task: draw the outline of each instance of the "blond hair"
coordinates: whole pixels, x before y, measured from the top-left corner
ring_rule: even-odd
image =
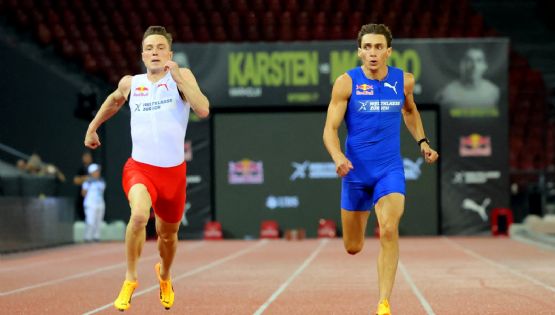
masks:
[[[167,40],[170,48],[172,45],[172,37],[171,33],[167,32],[164,26],[150,26],[145,32],[143,36],[143,43],[145,39],[145,38],[151,35],[160,35],[164,36]]]

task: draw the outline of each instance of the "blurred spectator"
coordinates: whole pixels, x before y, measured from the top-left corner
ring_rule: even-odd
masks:
[[[16,166],[19,170],[26,171],[26,161],[22,159],[19,159],[16,164]]]
[[[41,158],[37,153],[33,153],[28,159],[27,161],[21,159],[17,161],[16,165],[18,169],[22,170],[32,175],[41,176],[54,176],[57,180],[61,182],[65,182],[66,178],[64,174],[54,165],[49,163],[44,163]]]
[[[38,154],[34,153],[29,157],[25,167],[26,171],[30,174],[38,175],[42,175],[43,171],[43,163],[41,158]]]
[[[88,166],[88,178],[84,182],[82,186],[82,194],[84,198],[85,219],[86,225],[85,234],[84,238],[86,242],[96,241],[100,241],[100,228],[104,217],[105,209],[104,193],[106,186],[105,180],[101,177],[101,170],[98,164],[93,163]]]
[[[51,164],[43,164],[43,166],[44,174],[49,175],[55,176],[56,179],[61,182],[65,182],[66,181],[66,177],[65,176],[55,165]]]
[[[75,207],[76,212],[76,216],[79,220],[84,221],[85,219],[84,204],[83,206],[84,198],[81,192],[81,187],[88,178],[88,167],[93,163],[93,159],[92,155],[90,151],[85,151],[82,155],[82,163],[73,179],[73,183],[78,187],[77,192]]]

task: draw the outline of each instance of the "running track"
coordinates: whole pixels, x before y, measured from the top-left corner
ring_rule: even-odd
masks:
[[[155,242],[146,242],[139,266],[139,286],[132,301],[132,307],[125,314],[344,314],[373,314],[378,297],[376,268],[375,263],[379,244],[377,239],[368,239],[363,252],[355,256],[345,254],[340,239],[320,240],[313,239],[301,241],[181,241],[172,273],[176,295],[176,302],[170,311],[164,311],[158,300],[158,287],[153,268],[158,258]],[[439,237],[435,238],[401,238],[401,259],[391,302],[393,314],[555,314],[555,250],[506,238],[481,238]],[[122,314],[111,307],[120,288],[125,271],[123,243],[76,245],[0,257],[0,314]]]

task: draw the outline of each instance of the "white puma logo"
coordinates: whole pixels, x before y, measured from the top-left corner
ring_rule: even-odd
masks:
[[[472,211],[477,212],[483,220],[483,221],[487,221],[488,217],[486,211],[487,206],[490,204],[491,200],[490,198],[485,198],[481,205],[477,203],[474,200],[466,198],[463,201],[462,207],[465,209]]]
[[[421,173],[421,169],[420,169],[423,162],[423,158],[419,157],[418,159],[413,162],[411,159],[405,158],[403,160],[404,170],[405,176],[407,180],[417,180],[419,177]]]
[[[396,93],[397,95],[396,86],[398,82],[397,80],[394,85],[389,84],[391,83],[386,82],[385,81],[384,86],[392,89],[395,93],[395,95]]]

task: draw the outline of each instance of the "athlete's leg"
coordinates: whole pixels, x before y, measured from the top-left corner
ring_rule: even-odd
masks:
[[[126,280],[132,281],[136,281],[138,277],[137,272],[137,263],[142,251],[146,236],[146,230],[145,230],[148,220],[152,203],[150,195],[145,185],[141,184],[135,184],[129,189],[128,197],[131,209],[131,214],[129,222],[127,226],[125,239],[126,247],[127,265]]]
[[[364,243],[366,227],[370,211],[349,211],[342,208],[341,213],[344,246],[347,252],[352,255],[356,254],[362,250]]]
[[[345,178],[342,180],[341,197],[341,215],[344,246],[347,252],[352,255],[356,254],[362,250],[364,243],[367,221],[370,213],[369,210],[372,206],[372,196],[366,188],[359,182],[352,182]]]
[[[173,223],[168,222],[156,214],[156,229],[158,236],[158,247],[161,259],[161,262],[155,265],[155,270],[160,282],[160,293],[159,297],[161,303],[165,309],[170,309],[174,303],[175,297],[170,272],[177,248],[178,236],[177,234],[181,221],[179,220]],[[179,214],[183,214],[180,211]]]
[[[382,301],[390,297],[395,278],[399,256],[399,246],[398,242],[399,232],[398,230],[400,219],[404,211],[404,204],[405,198],[403,194],[397,193],[391,193],[380,198],[375,206],[375,210],[379,225],[380,231],[380,249],[378,259],[378,272],[380,299]]]
[[[115,308],[121,311],[127,310],[130,306],[133,293],[138,285],[137,263],[143,247],[146,235],[145,230],[149,215],[152,203],[150,195],[145,185],[137,183],[130,188],[127,195],[131,209],[131,215],[127,226],[125,239],[127,263],[126,279],[123,284],[119,294],[114,303]]]
[[[173,223],[169,223],[160,218],[157,214],[156,217],[156,229],[158,236],[158,247],[161,259],[160,276],[162,280],[170,280],[170,269],[174,259],[177,247],[178,239],[178,232],[181,221]]]

